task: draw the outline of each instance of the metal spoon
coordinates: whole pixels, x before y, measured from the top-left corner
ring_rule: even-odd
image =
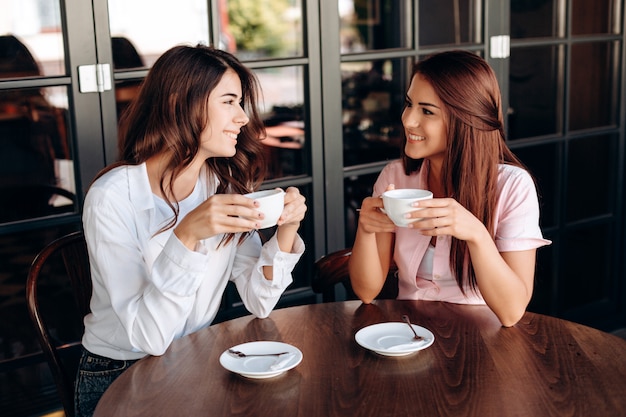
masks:
[[[245,357],[266,356],[279,356],[287,353],[289,352],[269,353],[249,354],[244,353],[240,351],[232,349],[228,349],[228,353],[234,356],[239,357]]]
[[[420,341],[424,339],[423,337],[418,335],[412,325],[408,316],[407,315],[403,315],[402,317],[403,321],[407,323],[411,329],[414,335],[414,337],[413,339],[417,341]]]

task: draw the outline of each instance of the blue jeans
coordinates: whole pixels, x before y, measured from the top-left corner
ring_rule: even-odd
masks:
[[[90,352],[83,348],[77,375],[74,400],[75,405],[76,417],[91,417],[95,410],[97,404],[104,392],[114,380],[133,364],[138,360],[116,360],[97,355]]]

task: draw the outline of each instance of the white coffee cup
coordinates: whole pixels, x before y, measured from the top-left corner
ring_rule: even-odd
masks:
[[[280,189],[273,189],[269,190],[264,190],[246,194],[244,196],[251,198],[259,202],[259,206],[257,209],[264,214],[264,218],[261,222],[259,228],[260,229],[268,228],[276,225],[279,218],[282,213],[284,206],[284,191]]]
[[[408,227],[409,224],[420,219],[417,218],[405,218],[406,214],[420,209],[411,205],[417,201],[434,198],[431,191],[419,189],[395,189],[387,191],[382,194],[383,203],[385,212],[397,227]]]

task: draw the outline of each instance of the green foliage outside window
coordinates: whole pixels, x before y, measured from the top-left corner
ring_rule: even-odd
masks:
[[[294,26],[285,18],[292,1],[288,0],[228,0],[229,31],[236,41],[237,50],[258,53],[268,56],[279,56],[292,47],[290,40]]]

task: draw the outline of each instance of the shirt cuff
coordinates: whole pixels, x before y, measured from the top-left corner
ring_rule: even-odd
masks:
[[[258,271],[265,286],[275,288],[285,289],[293,281],[291,273],[303,254],[305,249],[305,244],[299,235],[297,235],[292,248],[292,252],[284,252],[280,250],[275,233],[273,237],[264,244],[259,261],[257,264]],[[264,279],[263,266],[273,266],[273,275],[272,280]]]

